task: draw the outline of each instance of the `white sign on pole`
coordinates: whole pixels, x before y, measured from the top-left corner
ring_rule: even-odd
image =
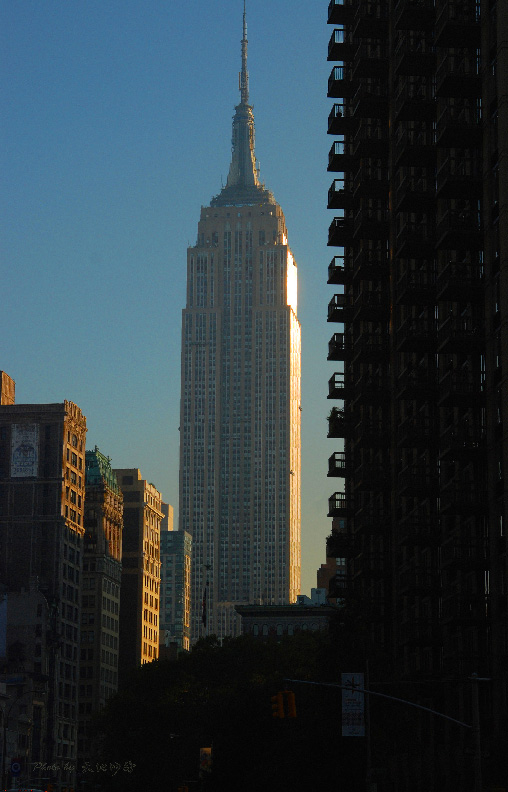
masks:
[[[341,684],[347,686],[347,689],[342,689],[342,736],[365,736],[365,729],[364,686],[364,673],[342,673],[341,678]]]

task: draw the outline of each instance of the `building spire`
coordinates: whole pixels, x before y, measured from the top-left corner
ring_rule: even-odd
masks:
[[[248,75],[247,64],[247,50],[248,46],[246,16],[246,2],[244,0],[243,23],[243,38],[241,42],[242,48],[242,68],[239,76],[239,80],[241,96],[241,104],[248,105],[249,97]]]
[[[260,193],[266,194],[273,198],[261,184],[259,180],[254,149],[254,122],[253,109],[249,102],[249,80],[247,66],[247,53],[248,41],[247,37],[246,4],[244,0],[243,19],[243,36],[241,42],[241,70],[239,74],[240,103],[236,107],[233,119],[232,142],[232,156],[226,185],[218,196],[213,199],[212,205],[240,204],[244,203],[249,204],[260,201]]]

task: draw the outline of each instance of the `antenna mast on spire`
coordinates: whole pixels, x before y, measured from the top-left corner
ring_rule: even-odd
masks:
[[[242,48],[242,69],[239,78],[241,97],[241,104],[248,105],[249,97],[248,75],[247,66],[247,48],[248,44],[247,35],[246,10],[246,2],[244,0],[243,23],[243,37],[241,42]]]

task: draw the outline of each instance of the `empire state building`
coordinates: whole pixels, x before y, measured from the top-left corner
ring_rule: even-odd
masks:
[[[301,332],[297,314],[297,266],[289,249],[284,214],[269,190],[259,180],[254,151],[254,116],[249,100],[247,61],[247,32],[244,7],[240,99],[233,118],[232,155],[226,187],[201,210],[196,245],[187,250],[187,303],[183,311],[180,467],[180,527],[193,536],[192,589],[192,638],[214,633],[221,637],[239,633],[239,618],[234,605],[257,604],[277,605],[293,602],[300,590],[300,491],[301,445],[300,424]]]

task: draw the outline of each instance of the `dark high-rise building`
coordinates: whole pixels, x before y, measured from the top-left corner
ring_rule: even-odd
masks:
[[[333,62],[327,94],[335,100],[328,119],[328,131],[333,137],[327,169],[334,174],[327,201],[334,214],[327,243],[334,249],[327,280],[337,289],[328,306],[328,321],[339,324],[330,341],[328,359],[337,363],[329,384],[329,399],[338,400],[330,412],[328,437],[337,438],[337,449],[329,459],[329,475],[342,478],[345,485],[330,497],[329,516],[335,518],[327,552],[348,570],[335,581],[335,595],[366,603],[372,640],[390,652],[403,679],[435,681],[425,689],[429,701],[470,723],[474,713],[470,677],[474,672],[490,680],[480,683],[484,777],[493,783],[507,777],[499,764],[507,734],[507,561],[506,546],[508,435],[508,97],[508,10],[502,0],[332,0],[328,6],[328,22],[334,26],[327,57]],[[453,733],[458,749],[449,752],[450,743],[434,720],[433,747],[421,732],[427,754],[399,761],[397,789],[471,790],[478,783],[479,761],[472,765],[466,728]]]
[[[34,690],[45,679],[45,693],[33,701],[29,715],[33,720],[39,754],[44,749],[44,761],[53,766],[52,778],[66,785],[74,785],[77,738],[81,592],[81,580],[83,561],[83,519],[85,484],[85,454],[86,420],[79,407],[68,401],[58,404],[14,404],[14,382],[2,375],[2,382],[9,381],[8,396],[5,400],[3,386],[0,410],[0,581],[16,612],[12,622],[18,636],[7,650],[8,667],[13,671],[30,672]],[[28,778],[31,769],[22,764],[23,775]],[[28,756],[35,754],[27,743]]]
[[[240,623],[235,604],[285,604],[295,600],[300,588],[300,326],[297,316],[297,268],[288,245],[284,214],[272,195],[259,180],[254,151],[254,117],[249,101],[247,63],[247,36],[244,13],[240,99],[233,120],[232,158],[226,186],[201,212],[196,244],[187,251],[187,303],[183,314],[180,469],[180,528],[192,535],[192,603],[191,632],[193,640],[208,632],[221,636],[239,633]]]
[[[92,714],[98,712],[118,689],[119,629],[123,515],[123,497],[110,460],[96,448],[85,453],[85,481],[86,487],[84,521],[84,553],[83,557],[80,672],[78,757],[87,761],[93,754],[93,737]]]

